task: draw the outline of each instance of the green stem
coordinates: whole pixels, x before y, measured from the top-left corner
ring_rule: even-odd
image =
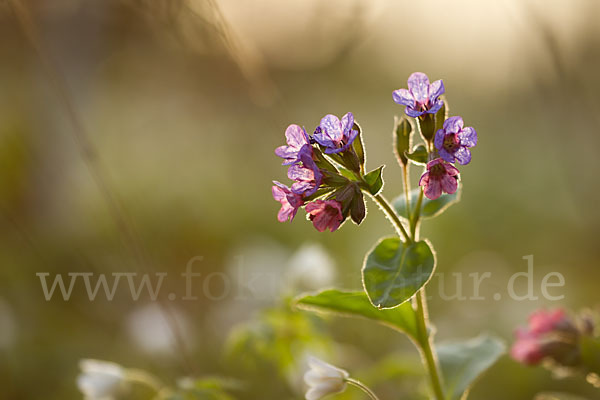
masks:
[[[137,369],[128,369],[125,376],[127,381],[144,385],[150,388],[159,394],[164,387],[164,384],[156,377],[145,371]]]
[[[408,177],[408,165],[404,165],[402,168],[403,173],[403,177],[404,191],[406,204],[407,218],[409,222],[409,225],[411,225],[411,218],[410,197],[410,183]]]
[[[414,214],[410,220],[410,229],[411,237],[415,240],[417,240],[416,233],[418,225],[420,221],[420,215],[422,206],[423,196],[423,189],[421,189],[418,198]]]
[[[438,367],[435,356],[433,352],[431,339],[427,327],[428,316],[425,298],[425,289],[423,288],[416,294],[416,305],[417,325],[419,337],[419,342],[424,360],[428,370],[432,389],[437,400],[443,400],[444,396]]]
[[[381,195],[375,195],[377,196],[370,195],[374,200],[380,207],[385,214],[392,223],[400,235],[402,235],[407,243],[413,243],[413,241],[404,227],[401,221],[392,207],[386,199]]]
[[[346,379],[347,383],[352,385],[360,389],[364,392],[373,400],[379,400],[379,399],[374,392],[365,385],[359,381],[351,378]]]

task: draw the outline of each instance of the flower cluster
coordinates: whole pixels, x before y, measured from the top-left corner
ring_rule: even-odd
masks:
[[[562,366],[572,367],[578,365],[580,361],[580,355],[579,342],[582,335],[590,335],[594,329],[587,320],[579,324],[562,309],[548,310],[538,310],[529,317],[527,328],[520,328],[515,331],[516,340],[511,349],[511,356],[516,360],[526,365],[536,365],[546,358]]]
[[[399,89],[393,92],[393,98],[396,103],[406,106],[405,114],[418,120],[421,129],[421,133],[427,144],[427,148],[432,150],[429,154],[430,160],[427,164],[426,170],[419,181],[419,185],[424,187],[424,195],[430,199],[435,200],[443,193],[454,194],[458,187],[457,182],[459,170],[450,164],[457,162],[462,165],[468,164],[471,160],[471,154],[469,149],[477,144],[477,132],[471,127],[465,127],[463,120],[460,116],[455,116],[445,119],[445,103],[440,97],[445,91],[444,84],[440,79],[430,84],[428,76],[420,72],[415,72],[408,79],[408,89]],[[434,133],[435,127],[441,125],[441,128]]]
[[[331,114],[324,116],[311,137],[304,128],[294,124],[289,126],[285,133],[287,145],[281,146],[275,150],[275,154],[283,159],[283,165],[288,166],[287,177],[293,181],[290,187],[274,180],[272,188],[273,198],[282,204],[277,217],[280,222],[292,221],[300,207],[305,207],[308,217],[318,231],[322,232],[328,229],[332,232],[338,229],[349,215],[355,223],[360,223],[364,217],[365,209],[363,197],[357,182],[349,179],[340,173],[340,167],[357,174],[360,172],[361,164],[353,145],[360,133],[352,113],[347,113],[341,119]]]

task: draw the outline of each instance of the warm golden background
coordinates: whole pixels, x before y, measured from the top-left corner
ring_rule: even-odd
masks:
[[[236,355],[227,336],[236,325],[255,320],[258,309],[280,305],[279,293],[299,294],[300,285],[285,289],[289,271],[309,261],[333,265],[336,274],[319,280],[327,285],[359,289],[362,256],[379,237],[393,232],[374,206],[360,229],[348,223],[337,233],[317,233],[301,214],[293,224],[279,224],[275,217],[278,206],[269,193],[271,179],[285,180],[285,170],[273,153],[289,123],[297,123],[312,131],[324,114],[352,111],[363,128],[371,169],[385,162],[386,196],[399,195],[402,177],[391,150],[392,117],[403,109],[392,102],[391,91],[404,86],[411,71],[425,71],[432,80],[443,78],[452,114],[459,114],[480,134],[471,165],[462,168],[463,201],[422,228],[438,250],[438,271],[446,273],[446,286],[451,287],[450,272],[491,271],[495,278],[482,284],[480,301],[441,300],[432,289],[431,311],[440,340],[473,336],[489,330],[510,341],[512,331],[531,311],[545,304],[580,309],[598,302],[600,124],[600,3],[593,0],[498,1],[220,0],[61,0],[24,2],[33,19],[25,28],[39,38],[37,45],[49,64],[41,61],[10,6],[18,1],[0,2],[0,399],[80,399],[75,383],[79,358],[92,357],[150,370],[169,381],[186,374],[233,376],[242,380],[247,390],[234,394],[241,399],[300,399],[303,395],[293,366],[283,372],[246,350]],[[119,290],[113,301],[89,301],[80,286],[69,301],[45,301],[36,272],[123,272],[140,270],[168,272],[164,293],[185,291],[179,275],[193,256],[205,257],[194,268],[204,275],[221,270],[235,282],[238,267],[271,278],[281,276],[281,285],[266,285],[260,297],[242,301],[234,292],[217,301],[202,295],[202,278],[194,286],[200,300],[167,302],[185,344],[178,347],[157,308],[145,297],[133,302],[127,290]],[[317,330],[336,341],[325,345],[329,360],[360,374],[382,357],[392,355],[391,383],[381,384],[366,371],[362,376],[387,398],[419,399],[421,367],[409,342],[390,331],[363,321],[328,319]],[[553,380],[545,370],[522,368],[506,356],[477,383],[470,400],[529,399],[542,390],[570,391],[592,399],[595,393],[579,379]],[[508,300],[505,285],[510,274],[525,269],[524,255],[534,254],[536,291],[545,272],[560,271],[566,278],[563,302]],[[206,285],[216,294],[224,291],[217,278]]]

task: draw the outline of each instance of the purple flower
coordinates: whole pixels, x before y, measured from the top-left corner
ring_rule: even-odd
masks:
[[[288,220],[292,221],[298,210],[304,203],[302,196],[293,192],[285,185],[276,181],[272,182],[276,185],[272,187],[272,195],[275,200],[281,203],[281,208],[278,214],[278,219],[280,222],[284,222]]]
[[[359,133],[358,130],[353,130],[354,118],[353,114],[349,112],[342,117],[341,121],[337,116],[329,114],[322,118],[319,126],[314,133],[314,138],[318,143],[326,148],[325,153],[329,154],[342,152],[348,150]]]
[[[294,124],[287,127],[285,134],[287,143],[287,146],[280,146],[275,151],[276,155],[284,159],[283,165],[290,165],[299,162],[299,153],[305,151],[311,153],[313,148],[310,145],[310,139],[304,128]]]
[[[469,149],[477,144],[477,134],[473,127],[464,127],[463,119],[459,116],[455,116],[447,119],[443,124],[443,128],[437,131],[435,136],[434,143],[441,158],[448,162],[453,163],[456,161],[460,164],[465,165],[471,161],[471,153]]]
[[[335,200],[317,200],[307,204],[305,208],[315,228],[320,232],[322,232],[328,229],[332,232],[338,229],[343,219],[341,203]]]
[[[430,84],[426,74],[419,72],[414,72],[408,79],[408,89],[398,89],[393,92],[393,98],[396,103],[406,106],[405,113],[411,117],[418,117],[426,113],[434,114],[443,106],[443,101],[439,98],[445,91],[442,80],[438,80]]]
[[[288,172],[288,177],[296,182],[292,184],[291,191],[304,197],[309,196],[315,193],[321,184],[323,176],[318,167],[312,158],[311,154],[307,152],[299,152],[299,160],[302,164],[294,164],[289,167]]]
[[[427,171],[420,177],[419,186],[424,186],[424,193],[427,198],[434,200],[440,197],[443,191],[449,194],[452,194],[456,192],[458,186],[456,177],[459,173],[458,169],[440,158],[436,158],[427,164]]]

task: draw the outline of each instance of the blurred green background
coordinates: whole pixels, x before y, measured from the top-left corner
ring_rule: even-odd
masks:
[[[383,398],[422,399],[425,385],[416,351],[408,340],[387,329],[362,321],[310,316],[286,309],[286,300],[304,290],[330,286],[359,289],[362,257],[380,236],[394,233],[372,202],[361,229],[349,223],[337,232],[319,234],[300,214],[293,224],[278,224],[270,180],[286,181],[285,170],[272,150],[283,143],[286,125],[297,122],[311,132],[324,114],[353,112],[363,129],[370,169],[386,163],[384,192],[389,199],[401,194],[401,173],[390,148],[393,117],[404,110],[392,101],[391,91],[405,86],[409,73],[422,70],[433,80],[444,79],[451,115],[460,115],[480,134],[471,165],[462,168],[463,200],[437,219],[425,223],[421,234],[432,241],[438,253],[438,273],[430,285],[454,292],[453,272],[462,274],[464,295],[473,295],[470,273],[491,271],[493,277],[481,285],[482,300],[445,299],[431,289],[430,311],[441,341],[493,332],[511,342],[512,332],[535,308],[563,306],[576,310],[598,303],[600,211],[599,205],[600,92],[600,4],[596,1],[376,1],[106,0],[23,1],[33,18],[30,26],[20,24],[9,1],[0,5],[0,399],[81,399],[75,383],[79,358],[92,357],[150,370],[169,382],[186,375],[216,375],[240,378],[245,389],[233,394],[240,399],[301,399],[302,354],[314,352],[364,378]],[[76,285],[70,300],[45,300],[37,273],[105,272],[168,272],[160,295],[169,318],[144,294],[135,302],[124,285],[110,302],[101,294],[90,302],[82,285]],[[545,369],[525,368],[505,357],[479,381],[469,398],[474,400],[529,399],[543,390],[569,391],[591,399],[600,397],[578,377],[555,381]],[[536,301],[510,300],[505,286],[512,273],[526,270],[526,255],[534,255]],[[544,274],[561,271],[567,284],[550,292],[565,297],[561,301],[543,300],[539,288]],[[195,301],[184,301],[185,281],[180,277],[190,259],[200,256],[193,269],[203,275],[194,280]],[[38,52],[27,38],[27,29],[35,29]],[[362,398],[352,390],[339,398]],[[63,93],[71,100],[72,108],[64,106]],[[173,338],[173,322],[181,340]],[[413,185],[420,172],[413,167]]]

